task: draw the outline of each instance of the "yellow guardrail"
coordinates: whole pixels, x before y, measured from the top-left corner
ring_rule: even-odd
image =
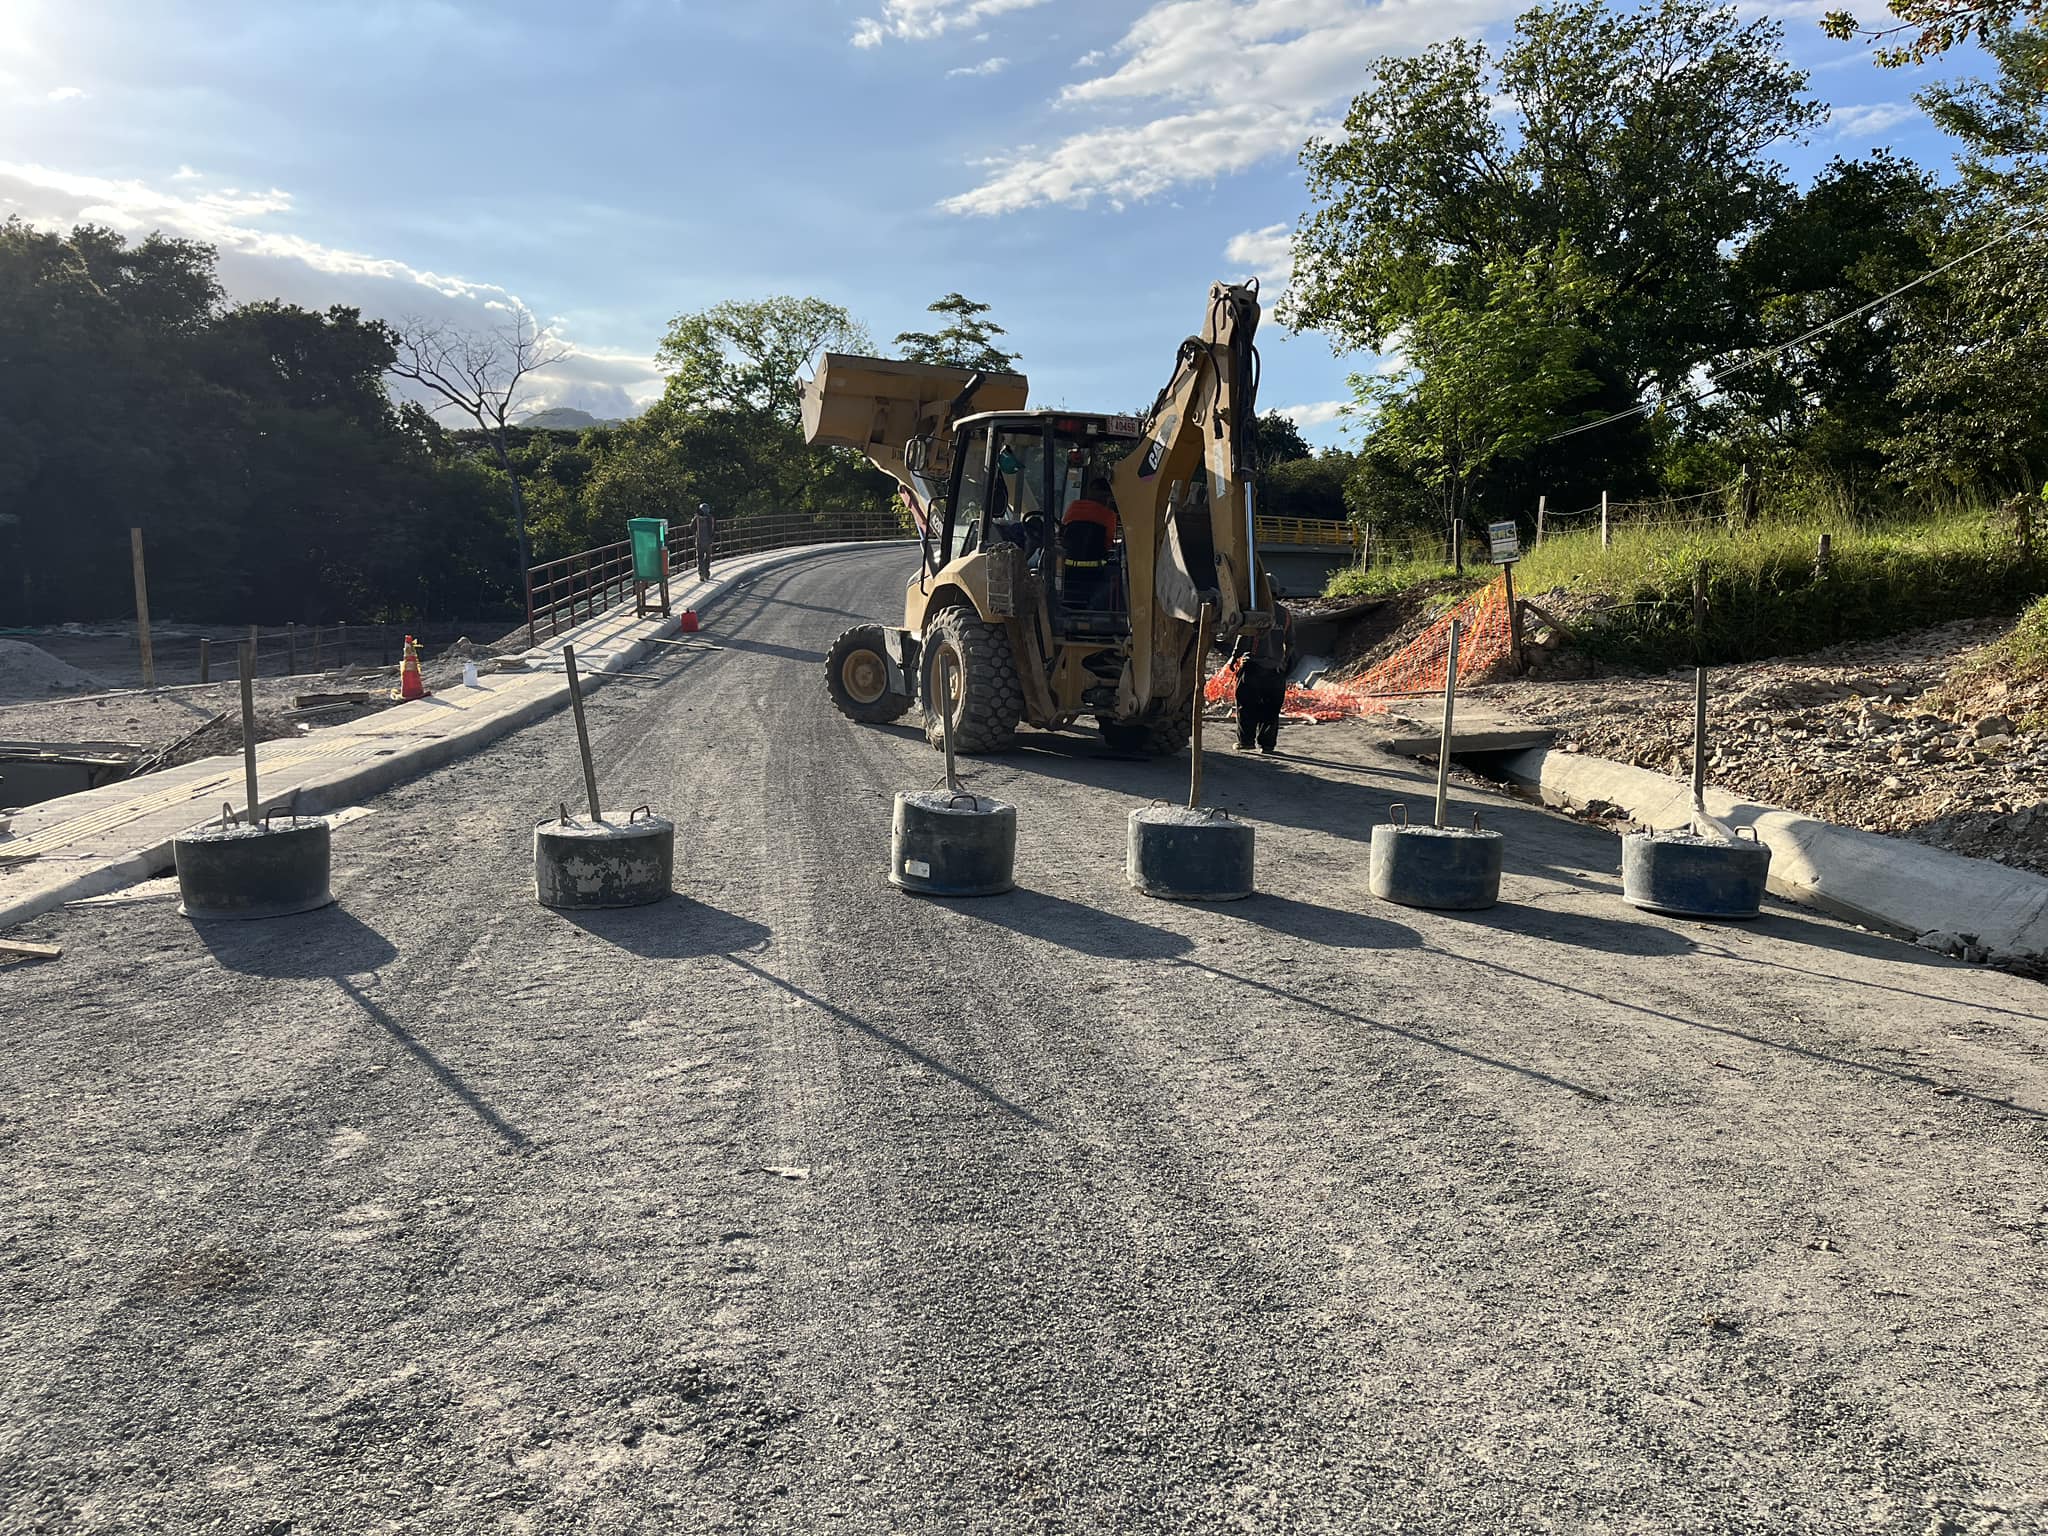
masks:
[[[1255,518],[1255,535],[1260,544],[1356,547],[1357,536],[1352,523],[1293,517],[1262,517]]]

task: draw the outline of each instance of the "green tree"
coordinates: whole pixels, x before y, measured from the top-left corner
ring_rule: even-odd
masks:
[[[1590,341],[1576,318],[1596,302],[1599,284],[1568,249],[1489,263],[1481,275],[1483,295],[1445,273],[1436,280],[1402,334],[1411,369],[1400,377],[1353,378],[1361,415],[1371,421],[1367,447],[1408,471],[1431,492],[1445,529],[1459,517],[1472,524],[1473,493],[1480,479],[1499,462],[1526,452],[1568,420],[1562,411],[1594,382],[1577,365]]]
[[[702,311],[682,314],[673,319],[657,350],[657,359],[668,374],[667,398],[682,411],[728,411],[766,416],[794,428],[800,424],[801,374],[822,351],[871,352],[873,345],[868,333],[844,308],[814,297],[777,296],[753,302],[727,301]]]
[[[2031,26],[2037,30],[2048,28],[2048,0],[1887,0],[1896,25],[1866,29],[1851,10],[1839,9],[1826,13],[1821,24],[1827,35],[1843,41],[1859,40],[1874,44],[1876,61],[1889,68],[1924,63],[1961,44],[1974,40],[1987,45],[1998,36]],[[2048,87],[2048,75],[2036,74],[2037,89]]]
[[[1010,372],[1021,355],[997,347],[994,340],[1007,334],[1004,328],[985,318],[992,306],[968,299],[956,291],[927,306],[928,312],[950,317],[950,323],[937,332],[903,332],[894,337],[902,357],[909,361],[989,372]]]
[[[1753,342],[1762,347],[1796,343],[1727,378],[1721,395],[1735,409],[1720,413],[1723,432],[1754,444],[1746,456],[1817,476],[1840,504],[1858,510],[1877,487],[1886,468],[1886,442],[1897,426],[1895,351],[1910,324],[1910,310],[1900,305],[1880,306],[1858,322],[1803,336],[1928,272],[1944,221],[1940,197],[1929,174],[1885,153],[1857,162],[1834,161],[1739,253],[1730,272],[1734,309],[1754,322]]]
[[[1626,14],[1590,0],[1524,12],[1498,56],[1485,43],[1461,38],[1376,62],[1336,137],[1312,139],[1301,154],[1314,207],[1296,231],[1293,282],[1282,311],[1290,325],[1326,331],[1341,349],[1380,348],[1449,292],[1474,286],[1488,265],[1570,243],[1599,282],[1576,319],[1592,334],[1625,391],[1680,387],[1696,365],[1732,340],[1724,247],[1772,217],[1792,191],[1771,152],[1821,120],[1825,110],[1805,95],[1806,76],[1780,57],[1781,27],[1696,0],[1665,0]]]
[[[1270,468],[1283,462],[1312,458],[1314,451],[1302,435],[1293,419],[1276,410],[1269,410],[1256,417],[1254,435],[1259,463]]]

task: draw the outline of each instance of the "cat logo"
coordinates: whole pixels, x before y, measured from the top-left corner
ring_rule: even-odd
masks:
[[[1148,479],[1157,475],[1162,464],[1167,443],[1172,439],[1178,424],[1178,412],[1168,412],[1155,423],[1155,429],[1140,465],[1140,479]]]

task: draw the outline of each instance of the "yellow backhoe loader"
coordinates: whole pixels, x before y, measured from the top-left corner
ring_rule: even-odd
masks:
[[[942,741],[938,701],[949,700],[956,748],[982,754],[1007,748],[1020,724],[1058,731],[1089,715],[1115,750],[1172,753],[1186,745],[1204,660],[1195,654],[1201,606],[1214,606],[1214,633],[1223,644],[1270,622],[1271,604],[1254,552],[1257,283],[1213,286],[1203,329],[1180,345],[1172,377],[1144,418],[1026,407],[1025,377],[828,353],[804,389],[806,440],[858,449],[896,480],[922,538],[920,568],[907,589],[902,627],[862,624],[842,633],[827,656],[827,689],[839,711],[858,722],[889,723],[922,701],[928,739]]]

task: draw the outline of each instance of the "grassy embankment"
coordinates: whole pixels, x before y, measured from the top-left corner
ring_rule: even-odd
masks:
[[[1602,605],[1574,601],[1568,621],[1580,646],[1607,661],[1658,669],[1691,663],[1753,660],[1880,636],[1955,619],[2007,613],[2048,588],[2048,559],[2022,557],[2007,513],[1979,511],[1868,525],[1814,519],[1764,522],[1751,528],[1616,526],[1610,547],[1602,548],[1597,528],[1552,535],[1517,566],[1517,589],[1530,598],[1558,590]],[[1330,594],[1378,595],[1454,574],[1440,561],[1413,562],[1337,573]],[[1709,605],[1703,634],[1695,634],[1695,583],[1703,585]],[[1815,566],[1821,533],[1831,534],[1831,557],[1825,572]]]

